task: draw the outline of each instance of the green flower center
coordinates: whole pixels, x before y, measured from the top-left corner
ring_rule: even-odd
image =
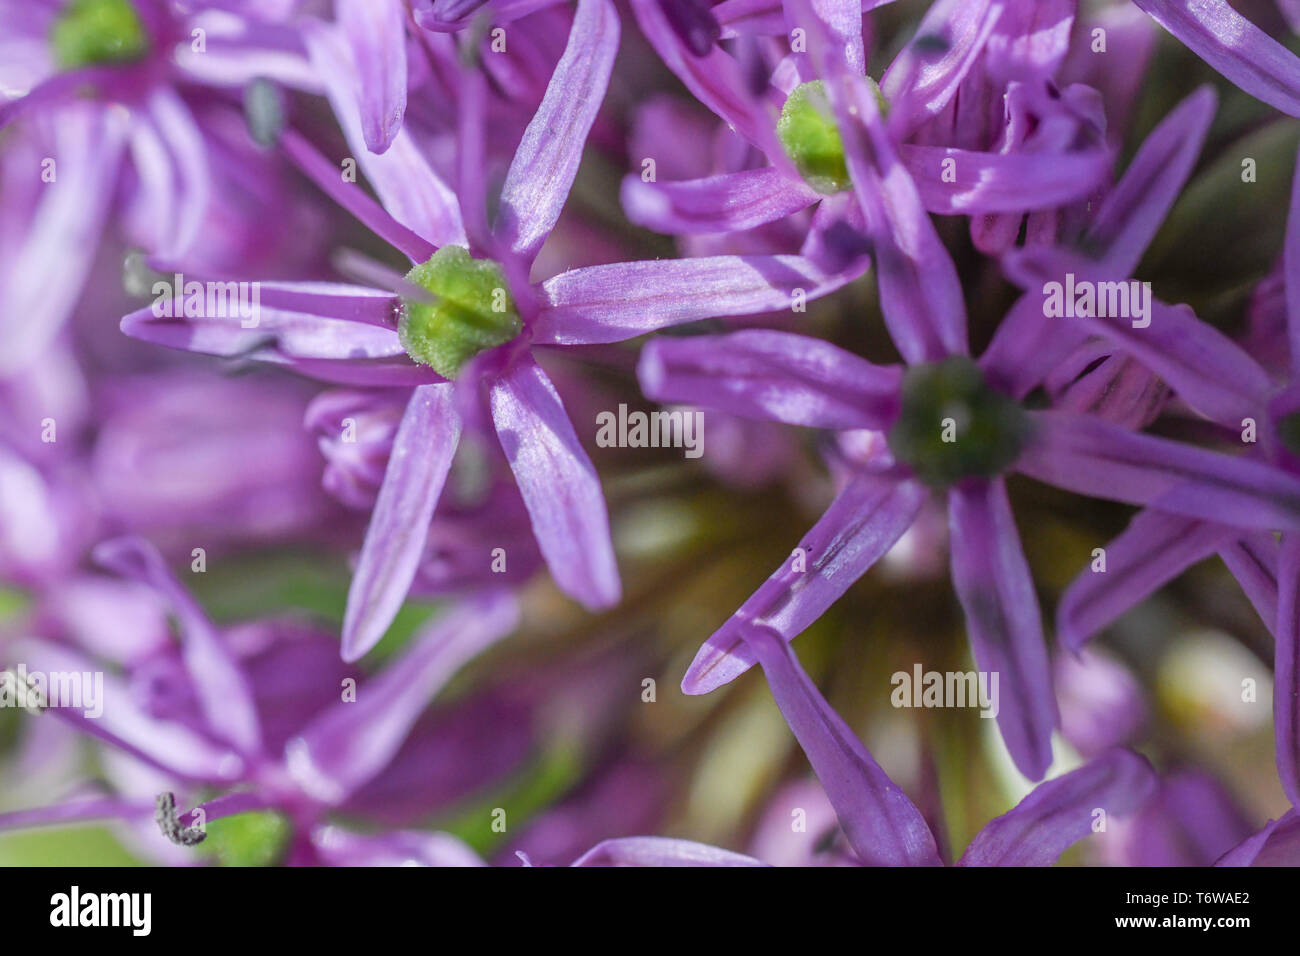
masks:
[[[453,379],[466,362],[481,352],[510,341],[522,331],[522,322],[509,295],[503,271],[497,263],[473,258],[463,246],[443,246],[428,261],[413,268],[405,277],[408,281],[430,292],[436,299],[431,303],[404,300],[398,331],[402,346],[414,361],[429,366],[445,378]]]
[[[843,144],[822,80],[800,84],[789,95],[783,107],[777,126],[778,139],[802,176],[815,191],[828,195],[850,188],[851,181],[846,165]],[[875,95],[882,114],[888,111],[888,103],[876,83],[867,77],[867,81]]]
[[[62,69],[71,69],[94,65],[124,63],[140,59],[149,49],[148,35],[136,9],[129,0],[71,0],[54,21],[50,37],[56,60]]]
[[[968,477],[989,477],[1003,472],[1019,455],[1029,435],[1029,421],[1018,404],[988,387],[978,367],[967,358],[954,356],[940,362],[914,366],[904,375],[900,416],[888,434],[888,443],[896,459],[910,467],[919,479],[930,485],[944,487]]]

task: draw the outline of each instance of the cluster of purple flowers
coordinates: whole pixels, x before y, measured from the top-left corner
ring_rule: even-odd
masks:
[[[96,710],[52,705],[0,739],[0,830],[110,820],[139,857],[180,864],[216,859],[306,864],[845,865],[1049,865],[1085,837],[1105,842],[1095,856],[1128,863],[1300,864],[1300,382],[1300,173],[1234,153],[1242,191],[1297,175],[1269,272],[1233,289],[1246,326],[1153,297],[1148,252],[1187,197],[1226,90],[1258,127],[1300,114],[1300,59],[1277,38],[1300,26],[1300,3],[1211,0],[626,0],[0,0],[0,665],[104,679]],[[954,853],[934,782],[909,772],[908,797],[806,671],[795,647],[863,577],[905,563],[947,565],[976,671],[999,678],[995,727],[1022,798]],[[1126,667],[1083,646],[1163,586],[1217,553],[1272,635],[1274,763],[1288,808],[1259,828],[1210,772],[1137,754],[1143,690]],[[728,618],[683,605],[665,628],[716,628],[689,661],[636,646],[663,570],[637,553],[673,531],[672,478],[653,468],[598,475],[593,422],[630,383],[667,415],[706,414],[705,469],[729,496],[781,480],[822,513]],[[754,665],[814,773],[771,797],[745,853],[657,835],[677,772],[653,750],[608,737],[627,700],[655,703],[653,672],[714,699]],[[1007,485],[1010,476],[1138,510],[1060,596],[1052,650]],[[259,601],[257,579],[316,564],[350,560],[347,584],[311,607],[302,578]],[[1172,100],[1152,79],[1157,43],[1192,52],[1216,77]],[[623,540],[638,507],[649,507],[649,545]],[[817,450],[814,476],[797,446],[810,433]],[[574,772],[576,741],[602,756]],[[98,741],[90,774],[77,740]],[[219,616],[195,596],[225,592]]]

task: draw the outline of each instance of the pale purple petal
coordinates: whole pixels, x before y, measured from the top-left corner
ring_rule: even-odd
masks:
[[[314,831],[311,838],[316,851],[325,863],[332,866],[384,867],[392,866],[481,867],[487,865],[471,847],[459,838],[449,833],[418,831],[393,831],[375,835],[366,835],[349,832],[338,826],[325,826]]]
[[[1133,298],[1141,298],[1150,306],[1138,327],[1135,319],[1118,314],[1105,317],[1057,317],[1046,321],[1056,326],[1074,326],[1070,333],[1057,337],[1070,339],[1081,331],[1102,336],[1159,375],[1189,406],[1212,420],[1236,429],[1246,417],[1261,416],[1274,386],[1267,372],[1235,342],[1195,315],[1187,305],[1171,306],[1140,292],[1142,286],[1122,280],[1106,266],[1072,254],[1054,249],[1027,247],[1004,258],[1007,273],[1033,297],[1046,302],[1048,285],[1055,282],[1063,296],[1067,288],[1067,275],[1072,275],[1075,283],[1091,282],[1098,300],[1094,311],[1112,311],[1136,315]],[[1109,301],[1104,310],[1100,300],[1105,295]]]
[[[381,639],[405,599],[422,554],[430,522],[448,474],[462,426],[454,404],[453,384],[421,386],[413,391],[394,441],[388,464],[349,590],[342,636],[342,656],[347,662],[359,659]]]
[[[285,308],[253,303],[256,283],[247,284],[242,296],[247,316],[240,316],[239,309],[215,308],[216,315],[207,315],[206,296],[202,305],[195,299],[187,310],[188,295],[172,299],[170,287],[153,303],[122,318],[121,331],[134,338],[162,346],[230,358],[246,358],[286,365],[305,375],[346,383],[369,384],[418,384],[443,381],[433,370],[414,364],[406,355],[395,328],[368,323],[378,308],[390,308],[395,299],[391,295],[362,287],[316,284],[307,287],[276,284],[268,300],[282,302]],[[324,306],[324,315],[296,309],[309,309]],[[354,295],[362,301],[350,304],[342,300]],[[185,283],[200,281],[186,276]]]
[[[835,114],[854,191],[863,211],[874,254],[882,313],[894,344],[910,364],[967,353],[966,311],[960,282],[953,261],[923,206],[915,184],[898,155],[891,136],[886,130],[875,98],[864,78],[849,69],[837,44],[828,42],[821,19],[809,14],[810,30],[822,32],[811,47],[819,70],[826,78],[826,90]],[[794,11],[806,10],[810,0],[792,0]]]
[[[136,817],[147,818],[154,813],[153,802],[134,801],[117,798],[94,798],[54,804],[50,806],[0,813],[0,831],[53,826],[62,826],[101,821],[121,820]]]
[[[853,274],[828,273],[806,257],[791,255],[762,255],[754,256],[719,256],[618,263],[575,269],[547,280],[540,286],[545,302],[532,329],[536,344],[576,345],[618,342],[663,328],[705,318],[792,310],[803,298],[809,301],[834,291],[855,278]]]
[[[370,198],[355,182],[343,179],[343,166],[333,164],[322,155],[304,138],[290,128],[281,133],[280,143],[286,154],[304,174],[366,227],[417,263],[426,261],[436,250],[436,246],[417,231],[420,227],[435,232],[439,232],[429,220],[435,215],[431,210],[426,216],[406,209],[404,219],[402,203],[395,205],[393,214]],[[456,235],[456,229],[440,230],[446,235]],[[390,150],[390,155],[399,160],[400,154]],[[384,190],[376,189],[384,198]],[[459,223],[458,211],[455,220]],[[460,233],[463,243],[463,229]]]
[[[34,364],[60,331],[79,298],[92,265],[113,194],[125,142],[124,126],[121,117],[90,108],[71,107],[62,109],[55,133],[58,159],[57,181],[35,187],[44,190],[19,245],[10,245],[6,260],[0,263],[0,341],[0,374],[8,375]]]
[[[772,162],[783,166],[788,160],[776,136],[776,112],[750,91],[750,85],[738,61],[715,45],[705,56],[697,56],[685,46],[664,15],[657,0],[632,0],[631,7],[644,35],[667,66],[697,99],[731,127],[738,134],[766,154]]]
[[[610,607],[620,601],[621,587],[610,535],[607,511],[598,476],[576,434],[556,390],[544,371],[529,356],[522,356],[491,387],[491,405],[494,424],[528,510],[536,539],[557,586],[592,610]]]
[[[542,103],[525,131],[503,184],[498,217],[494,229],[497,238],[524,260],[532,260],[559,218],[578,168],[586,138],[602,102],[618,47],[620,27],[617,14],[610,0],[579,0],[568,43],[547,87]]]
[[[102,713],[96,718],[73,708],[51,707],[42,718],[53,716],[67,721],[81,731],[120,749],[169,775],[197,781],[226,781],[238,779],[246,765],[239,754],[177,721],[155,718],[137,704],[138,690],[116,674],[104,671],[103,667],[68,648],[41,641],[26,641],[14,646],[15,659],[24,663],[29,671],[89,674],[102,677]]]
[[[388,149],[401,126],[407,98],[405,9],[400,0],[336,0],[336,15],[338,24],[351,46],[359,85],[359,110],[365,143],[373,153],[383,153]]]
[[[822,22],[829,37],[839,48],[850,70],[859,75],[866,74],[866,60],[863,39],[861,0],[811,0],[812,8]]]
[[[1217,95],[1213,87],[1207,85],[1199,88],[1179,103],[1146,138],[1119,181],[1102,202],[1083,237],[1083,247],[1119,275],[1131,274],[1182,190],[1194,167],[1215,112]]]
[[[572,863],[573,867],[674,867],[693,866],[716,867],[747,867],[768,865],[751,857],[709,845],[686,840],[645,836],[610,839],[597,844]]]
[[[167,87],[160,87],[149,99],[146,112],[165,146],[176,181],[176,203],[174,221],[163,224],[163,237],[158,246],[151,250],[164,261],[175,261],[194,245],[204,224],[213,190],[212,174],[208,159],[209,148],[191,111],[179,95]]]
[[[325,83],[331,105],[353,154],[350,158],[364,171],[388,214],[434,247],[452,244],[463,245],[467,242],[455,194],[437,175],[407,129],[399,128],[387,150],[381,154],[372,153],[366,144],[355,95],[360,83],[355,64],[345,42],[332,25],[309,23],[304,26],[303,35],[313,62]],[[342,166],[326,162],[330,177],[341,181]],[[421,262],[429,256],[412,255],[414,261]]]
[[[1242,536],[1239,540],[1220,549],[1220,556],[1240,585],[1263,622],[1271,629],[1275,627],[1278,619],[1278,544],[1272,533],[1265,531],[1256,531]]]
[[[1131,275],[1193,169],[1214,112],[1216,97],[1212,87],[1203,87],[1186,98],[1149,135],[1120,180],[1103,201],[1081,241],[1084,250],[1100,260],[1115,279]],[[1045,316],[1038,290],[1021,297],[1004,317],[979,363],[989,377],[1017,399],[1029,394],[1078,344],[1082,331]]]

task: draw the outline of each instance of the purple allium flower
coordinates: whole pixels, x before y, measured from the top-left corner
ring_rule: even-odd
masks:
[[[796,287],[813,296],[833,291],[849,277],[825,273],[799,256],[726,257],[623,263],[572,270],[537,285],[528,281],[528,270],[560,213],[600,99],[589,94],[607,81],[618,39],[617,16],[605,0],[580,2],[568,46],[506,175],[496,224],[485,232],[482,176],[474,161],[481,141],[472,104],[467,107],[460,197],[453,197],[426,165],[421,182],[406,182],[408,200],[419,197],[428,216],[423,235],[406,228],[337,176],[327,160],[291,131],[284,136],[285,149],[321,186],[416,263],[394,293],[334,284],[263,283],[260,326],[246,329],[228,318],[159,318],[150,307],[123,318],[123,331],[148,341],[218,355],[241,355],[283,365],[314,377],[354,384],[415,387],[401,421],[350,593],[342,653],[355,661],[381,638],[411,584],[466,415],[478,414],[480,384],[486,386],[490,416],[529,510],[538,544],[558,585],[590,608],[608,607],[618,601],[620,589],[599,482],[547,374],[532,357],[530,346],[572,346],[619,341],[664,326],[718,315],[741,314],[787,307]],[[466,91],[481,91],[481,78],[466,73]]]
[[[1132,432],[1108,423],[1063,412],[1024,412],[1015,403],[1053,366],[1036,354],[1034,363],[1007,360],[1009,349],[1019,358],[1026,339],[1074,341],[1087,330],[1140,339],[1099,319],[1059,334],[1032,292],[1016,304],[978,365],[965,358],[965,312],[954,268],[893,153],[870,94],[855,73],[841,73],[871,146],[845,153],[869,222],[875,223],[874,245],[885,320],[910,369],[876,366],[828,344],[788,333],[753,331],[726,336],[652,341],[643,349],[640,373],[645,392],[655,399],[708,405],[738,414],[836,430],[862,428],[889,434],[889,447],[850,481],[786,563],[703,647],[682,683],[687,693],[703,693],[736,677],[755,661],[743,635],[754,626],[770,626],[790,639],[800,633],[900,538],[924,503],[926,486],[946,489],[951,527],[953,580],[964,607],[976,663],[982,671],[999,672],[1009,692],[998,719],[1010,752],[1025,775],[1039,779],[1051,761],[1050,733],[1057,720],[1037,601],[1000,474],[1011,468],[1085,494],[1159,506],[1181,514],[1212,518],[1230,508],[1255,528],[1290,527],[1297,521],[1295,480],[1284,472]],[[1180,171],[1169,166],[1168,150],[1203,136],[1210,101],[1200,95],[1188,101],[1150,138],[1124,178],[1099,209],[1085,241],[1101,253],[1098,266],[1081,259],[1077,267],[1082,276],[1136,261],[1164,210],[1154,204],[1173,200]],[[1174,355],[1204,348],[1196,343],[1224,337],[1173,309],[1162,308],[1153,322]],[[1149,176],[1156,171],[1176,181],[1152,189]],[[942,438],[943,421],[951,421],[954,441]],[[872,155],[876,168],[853,158]],[[856,125],[840,118],[847,137]],[[1229,400],[1207,393],[1206,402]]]

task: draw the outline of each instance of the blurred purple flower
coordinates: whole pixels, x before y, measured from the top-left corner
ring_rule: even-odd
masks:
[[[317,642],[310,634],[286,643],[273,629],[247,632],[237,639],[270,646],[253,660],[240,660],[231,635],[219,632],[171,573],[156,550],[140,539],[118,539],[99,546],[96,559],[129,580],[140,582],[161,596],[178,625],[181,642],[179,656],[164,655],[132,669],[131,683],[106,673],[102,713],[97,719],[63,707],[49,711],[193,791],[226,791],[172,822],[180,829],[242,813],[272,810],[284,816],[291,828],[288,860],[295,863],[367,864],[395,857],[431,865],[474,865],[478,860],[464,844],[446,834],[398,831],[365,836],[343,832],[328,821],[332,811],[366,808],[353,802],[380,773],[395,763],[431,697],[467,662],[514,629],[519,613],[512,599],[500,592],[486,593],[456,605],[428,626],[386,669],[362,682],[351,701],[341,692],[352,672],[338,661],[330,641]],[[108,819],[138,822],[155,814],[154,802],[123,797],[95,799],[0,815],[0,829]],[[97,671],[103,668],[68,644],[30,638],[10,650],[34,669],[59,672]],[[427,752],[417,765],[429,766]],[[417,792],[429,801],[428,787]]]

